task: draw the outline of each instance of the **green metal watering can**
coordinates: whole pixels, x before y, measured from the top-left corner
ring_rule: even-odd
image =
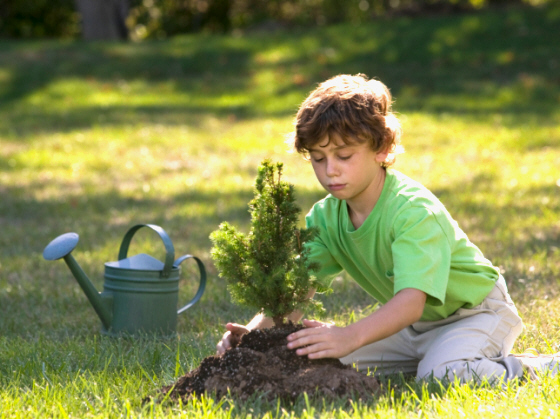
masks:
[[[122,241],[117,261],[105,263],[103,292],[99,293],[71,254],[80,237],[75,233],[66,233],[54,239],[44,248],[43,257],[47,260],[56,260],[63,258],[86,295],[102,322],[102,333],[114,336],[122,334],[147,334],[170,335],[176,332],[177,315],[184,312],[200,299],[204,291],[206,283],[206,273],[204,265],[198,258],[191,255],[185,255],[174,261],[174,247],[167,233],[160,226],[148,224],[139,224],[129,229]],[[164,263],[146,254],[140,254],[127,258],[129,244],[135,233],[142,227],[147,227],[155,231],[163,241],[166,252]],[[177,310],[180,270],[180,263],[191,258],[196,261],[200,272],[200,282],[198,290],[193,299],[183,307]]]

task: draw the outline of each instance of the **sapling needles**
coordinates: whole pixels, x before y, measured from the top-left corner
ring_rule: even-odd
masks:
[[[220,274],[226,281],[234,303],[254,309],[273,319],[275,327],[284,324],[286,316],[295,310],[311,307],[321,310],[321,304],[309,297],[310,291],[318,286],[311,272],[318,269],[318,264],[308,262],[308,252],[304,244],[314,238],[317,233],[315,229],[297,228],[301,210],[295,202],[294,186],[282,179],[283,164],[264,160],[259,167],[254,190],[254,199],[250,200],[251,227],[248,235],[241,232],[225,221],[210,237],[214,245],[211,254]]]

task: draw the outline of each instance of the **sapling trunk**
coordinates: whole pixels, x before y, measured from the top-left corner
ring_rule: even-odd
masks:
[[[285,324],[284,320],[284,316],[280,315],[279,316],[275,316],[272,318],[275,327],[280,327],[284,325]]]
[[[305,243],[313,239],[317,233],[315,229],[298,228],[300,209],[295,202],[294,186],[282,180],[282,163],[273,164],[268,160],[264,160],[259,167],[254,190],[254,199],[248,204],[251,217],[251,228],[247,236],[226,222],[222,223],[218,229],[209,236],[214,244],[211,253],[221,277],[225,279],[233,301],[238,304],[253,308],[271,318],[276,326],[283,326],[285,317],[295,310],[311,307],[321,309],[320,303],[314,301],[309,298],[310,290],[314,288],[324,292],[311,274],[318,269],[318,264],[309,262]]]

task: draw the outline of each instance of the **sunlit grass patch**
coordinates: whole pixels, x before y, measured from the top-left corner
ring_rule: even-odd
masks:
[[[542,10],[515,8],[481,14],[391,19],[358,26],[341,25],[289,32],[247,33],[238,37],[193,35],[137,44],[37,41],[0,43],[0,281],[0,417],[209,417],[410,417],[515,417],[558,416],[558,377],[502,388],[465,385],[440,386],[397,377],[386,383],[388,391],[375,402],[298,400],[294,405],[268,403],[258,398],[245,404],[229,399],[220,402],[207,396],[184,405],[141,402],[212,354],[227,321],[245,322],[254,314],[232,305],[225,286],[211,262],[209,234],[224,220],[249,230],[248,207],[257,166],[266,157],[285,163],[285,178],[294,183],[303,214],[324,195],[306,160],[286,152],[285,135],[292,130],[292,118],[301,100],[320,81],[339,73],[365,73],[385,81],[391,88],[404,130],[405,154],[399,156],[396,168],[431,188],[470,237],[503,272],[527,328],[513,350],[559,351],[560,209],[560,151],[557,22]],[[63,262],[45,262],[40,253],[53,237],[72,230],[81,236],[73,255],[98,289],[103,287],[103,263],[116,259],[123,236],[132,224],[148,222],[160,225],[169,233],[178,255],[190,253],[203,258],[209,273],[207,290],[200,302],[179,318],[177,339],[114,340],[100,335],[100,322]],[[321,296],[328,311],[323,319],[341,324],[361,318],[378,306],[345,275],[340,275],[330,296]],[[139,233],[129,251],[162,257],[163,249],[156,235]],[[184,265],[179,300],[187,302],[197,290],[195,267]]]

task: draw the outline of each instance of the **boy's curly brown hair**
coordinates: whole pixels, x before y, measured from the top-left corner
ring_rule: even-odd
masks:
[[[400,145],[401,129],[400,122],[391,110],[392,98],[388,88],[380,81],[373,79],[368,80],[366,76],[362,74],[355,75],[339,75],[320,84],[307,98],[302,104],[297,112],[294,124],[295,128],[289,139],[298,152],[307,156],[310,149],[326,137],[331,138],[334,133],[347,144],[354,142],[363,143],[368,143],[375,152],[388,151],[389,155],[381,166],[388,167],[394,163],[396,155],[404,151]]]

